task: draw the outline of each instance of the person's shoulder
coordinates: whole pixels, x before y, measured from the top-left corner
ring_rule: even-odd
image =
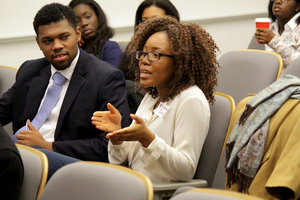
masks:
[[[40,58],[36,59],[26,60],[27,61],[23,62],[23,66],[25,64],[30,65],[34,65],[39,64],[44,65],[48,65],[49,63],[46,58]]]
[[[194,85],[195,86],[191,86],[182,91],[179,95],[176,96],[174,100],[177,99],[178,103],[181,104],[185,104],[187,102],[202,102],[202,104],[206,104],[208,107],[208,102],[203,92],[199,87]]]
[[[77,63],[78,66],[79,64],[79,67],[86,66],[86,68],[88,71],[92,71],[94,73],[100,73],[102,74],[106,72],[121,72],[121,71],[112,65],[107,62],[103,61],[95,56],[95,55],[88,53],[83,50],[81,50],[79,59]]]
[[[39,70],[50,64],[47,60],[46,58],[39,58],[37,59],[27,60],[23,62],[21,66],[20,66],[18,71],[20,72],[21,71],[24,69],[29,70],[32,72],[32,71]]]
[[[119,44],[115,41],[108,40],[105,42],[105,46],[115,46],[119,47]]]
[[[107,40],[104,45],[103,49],[105,50],[103,51],[117,50],[121,52],[121,49],[119,45],[116,41]]]
[[[92,54],[88,54],[87,61],[88,59],[88,63],[87,66],[89,70],[90,68],[93,72],[97,73],[97,71],[99,71],[103,74],[105,72],[110,73],[108,72],[113,72],[118,73],[116,72],[121,72],[121,71],[109,63],[101,60]]]
[[[185,98],[198,97],[205,97],[204,93],[202,91],[198,86],[194,85],[195,86],[191,86],[182,91],[180,95]]]
[[[87,66],[93,65],[93,66],[97,65],[98,66],[111,66],[110,64],[104,61],[103,61],[95,56],[95,55],[88,53],[83,50],[81,50],[80,53],[80,57],[78,62],[87,64]]]

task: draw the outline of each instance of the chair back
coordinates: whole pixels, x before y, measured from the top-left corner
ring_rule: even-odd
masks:
[[[234,50],[236,51],[231,51],[224,54],[220,57],[219,62],[220,66],[218,75],[217,76],[218,82],[218,86],[216,87],[216,91],[222,92],[232,96],[236,103],[240,102],[243,98],[247,97],[251,93],[257,93],[269,85],[274,82],[280,77],[282,70],[282,59],[280,55],[276,53],[260,50]]]
[[[255,35],[252,36],[254,37],[252,37],[250,42],[248,46],[248,49],[254,49],[261,50],[265,50],[265,44],[258,44],[257,42],[257,38],[256,40]]]
[[[92,199],[111,200],[115,199],[130,200],[136,199],[143,200],[153,200],[153,188],[150,179],[144,175],[130,169],[122,166],[99,162],[91,162],[83,161],[67,165],[61,168],[50,178],[39,200],[54,200],[52,199],[67,200],[71,199],[73,200]]]
[[[24,168],[24,177],[19,198],[21,200],[34,200],[39,199],[39,197],[45,186],[47,178],[48,170],[48,160],[45,154],[38,150],[31,147],[19,144],[16,144],[17,147],[21,156]]]
[[[210,200],[263,200],[262,198],[251,196],[250,195],[237,192],[225,190],[216,189],[206,188],[198,188],[196,189],[192,189],[174,196],[169,200],[197,200],[201,199]]]
[[[0,97],[13,85],[15,81],[15,77],[17,72],[17,69],[12,67],[5,66],[1,66],[0,64]],[[5,131],[11,136],[13,135],[12,124],[10,123],[5,126],[4,127]]]
[[[156,183],[153,184],[154,190],[154,200],[162,200],[171,197],[175,193],[179,193],[186,190],[186,188],[195,187],[211,187],[213,183],[222,150],[223,150],[228,133],[228,126],[230,122],[232,114],[235,108],[235,103],[232,97],[226,94],[218,92],[214,92],[215,97],[215,101],[213,105],[210,104],[211,115],[210,120],[210,125],[207,137],[204,143],[195,174],[193,180],[182,182]],[[224,170],[223,177],[218,178],[220,179],[225,179],[225,168]],[[225,185],[225,180],[224,181],[224,187]]]
[[[1,66],[0,64],[0,97],[13,85],[15,81],[15,77],[17,72],[17,69],[12,67],[5,66]]]
[[[213,105],[210,104],[211,116],[209,130],[207,137],[204,143],[202,151],[194,177],[194,179],[203,179],[207,181],[207,186],[211,187],[213,182],[214,176],[216,172],[217,166],[224,146],[230,120],[235,107],[235,103],[232,97],[226,94],[218,92],[215,92],[215,101]],[[225,170],[224,172],[224,178],[225,176]]]
[[[225,146],[226,142],[227,139],[230,133],[231,132],[227,132],[227,135],[225,140],[224,143],[223,152],[222,150],[221,156],[218,163],[214,176],[214,178],[212,182],[211,188],[221,189],[225,189],[226,183],[226,173],[225,169],[226,161],[226,151],[224,151]]]
[[[298,58],[292,61],[282,73],[283,74],[290,74],[298,77],[299,79],[300,77],[300,57],[298,57]]]

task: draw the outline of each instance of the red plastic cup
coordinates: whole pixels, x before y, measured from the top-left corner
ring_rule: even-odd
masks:
[[[269,29],[270,23],[270,18],[257,18],[255,19],[256,27],[256,28]],[[258,41],[257,42],[258,44],[262,44]]]

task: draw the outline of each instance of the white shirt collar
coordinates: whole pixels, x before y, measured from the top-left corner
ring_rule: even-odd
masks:
[[[52,78],[53,74],[57,72],[58,71],[66,78],[68,79],[66,80],[70,80],[72,76],[73,73],[78,61],[80,53],[80,52],[79,48],[76,56],[71,63],[69,67],[63,70],[58,70],[54,68],[52,64],[51,65],[51,76]]]
[[[297,19],[300,15],[300,13],[297,13],[292,19],[291,18],[287,24],[291,29],[292,30],[294,30],[298,24],[297,23],[296,21]]]
[[[296,21],[300,15],[300,11],[299,13],[297,13],[294,17],[289,20],[287,24],[284,25],[290,27],[291,30],[294,30],[297,26],[298,25]],[[276,19],[275,23],[272,23],[271,27],[273,27],[277,30],[279,30],[279,28],[278,24],[277,19]]]

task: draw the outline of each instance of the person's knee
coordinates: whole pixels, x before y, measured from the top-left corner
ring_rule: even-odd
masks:
[[[66,165],[69,164],[76,162],[81,161],[81,160],[71,157],[55,152],[48,150],[40,148],[37,148],[38,150],[42,152],[47,156],[48,162],[48,171],[47,182],[57,170]]]

